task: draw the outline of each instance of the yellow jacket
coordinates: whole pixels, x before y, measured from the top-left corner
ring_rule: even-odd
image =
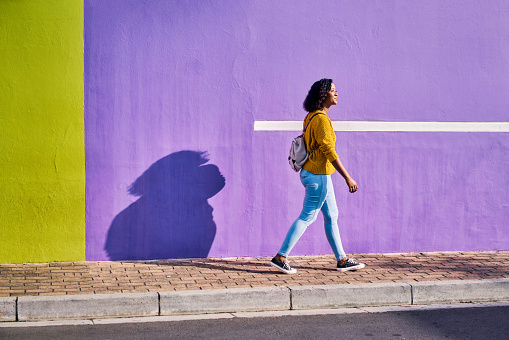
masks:
[[[328,116],[322,111],[309,112],[304,121],[303,126],[305,127],[311,117],[317,113],[322,113],[315,116],[308,125],[304,135],[307,151],[310,152],[314,149],[317,148],[309,157],[308,161],[304,165],[302,168],[314,174],[324,174],[329,175],[335,172],[335,169],[331,163],[331,162],[339,157],[335,150],[336,136],[333,129],[332,123]]]

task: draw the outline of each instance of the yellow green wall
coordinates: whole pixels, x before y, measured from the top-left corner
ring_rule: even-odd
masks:
[[[84,124],[83,29],[83,1],[51,0],[1,0],[0,5],[0,262],[35,262],[85,260],[85,185]]]

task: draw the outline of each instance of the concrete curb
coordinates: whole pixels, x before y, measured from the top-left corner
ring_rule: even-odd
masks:
[[[195,291],[178,291],[155,293],[133,293],[19,297],[0,298],[0,321],[29,321],[76,318],[94,318],[171,315],[217,313],[227,312],[272,311],[378,306],[415,305],[474,302],[509,301],[509,278],[504,279],[478,280],[432,281],[428,282],[349,284],[315,286],[244,288]]]
[[[489,280],[461,280],[449,281],[427,282],[420,282],[412,283],[413,295],[413,304],[457,303],[470,302],[483,302],[509,300],[509,279],[491,279]]]
[[[395,305],[406,305],[412,303],[412,298],[411,285],[407,283],[385,283],[367,284],[350,284],[323,286],[310,286],[290,287],[291,293],[292,309],[340,308],[345,307],[378,306]]]
[[[15,297],[4,297],[0,298],[0,322],[9,321],[16,321],[16,314],[17,298]]]
[[[240,288],[216,290],[172,292],[164,292],[160,293],[160,315],[189,314],[206,313],[258,311],[289,310],[291,301],[290,290],[286,287],[264,287],[260,288]]]
[[[121,294],[97,294],[75,295],[51,296],[41,296],[19,297],[17,301],[17,319],[20,321],[26,321],[69,318],[117,317],[134,316],[154,316],[159,314],[159,304],[158,293],[123,293]]]

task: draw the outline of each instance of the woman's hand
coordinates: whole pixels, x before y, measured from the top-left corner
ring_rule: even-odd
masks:
[[[358,186],[356,182],[350,176],[342,164],[339,158],[338,158],[331,162],[335,169],[342,175],[346,182],[349,188],[349,192],[352,193],[356,192],[358,190]]]
[[[349,192],[352,193],[356,192],[358,190],[358,186],[356,182],[351,177],[347,177],[345,180],[349,188]]]

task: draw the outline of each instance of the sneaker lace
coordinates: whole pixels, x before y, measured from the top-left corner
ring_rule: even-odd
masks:
[[[348,258],[345,263],[346,266],[354,266],[360,264],[357,261],[352,258]]]
[[[283,264],[283,268],[285,268],[287,270],[291,270],[292,268],[290,266],[288,261],[286,260],[285,260],[281,263]]]

